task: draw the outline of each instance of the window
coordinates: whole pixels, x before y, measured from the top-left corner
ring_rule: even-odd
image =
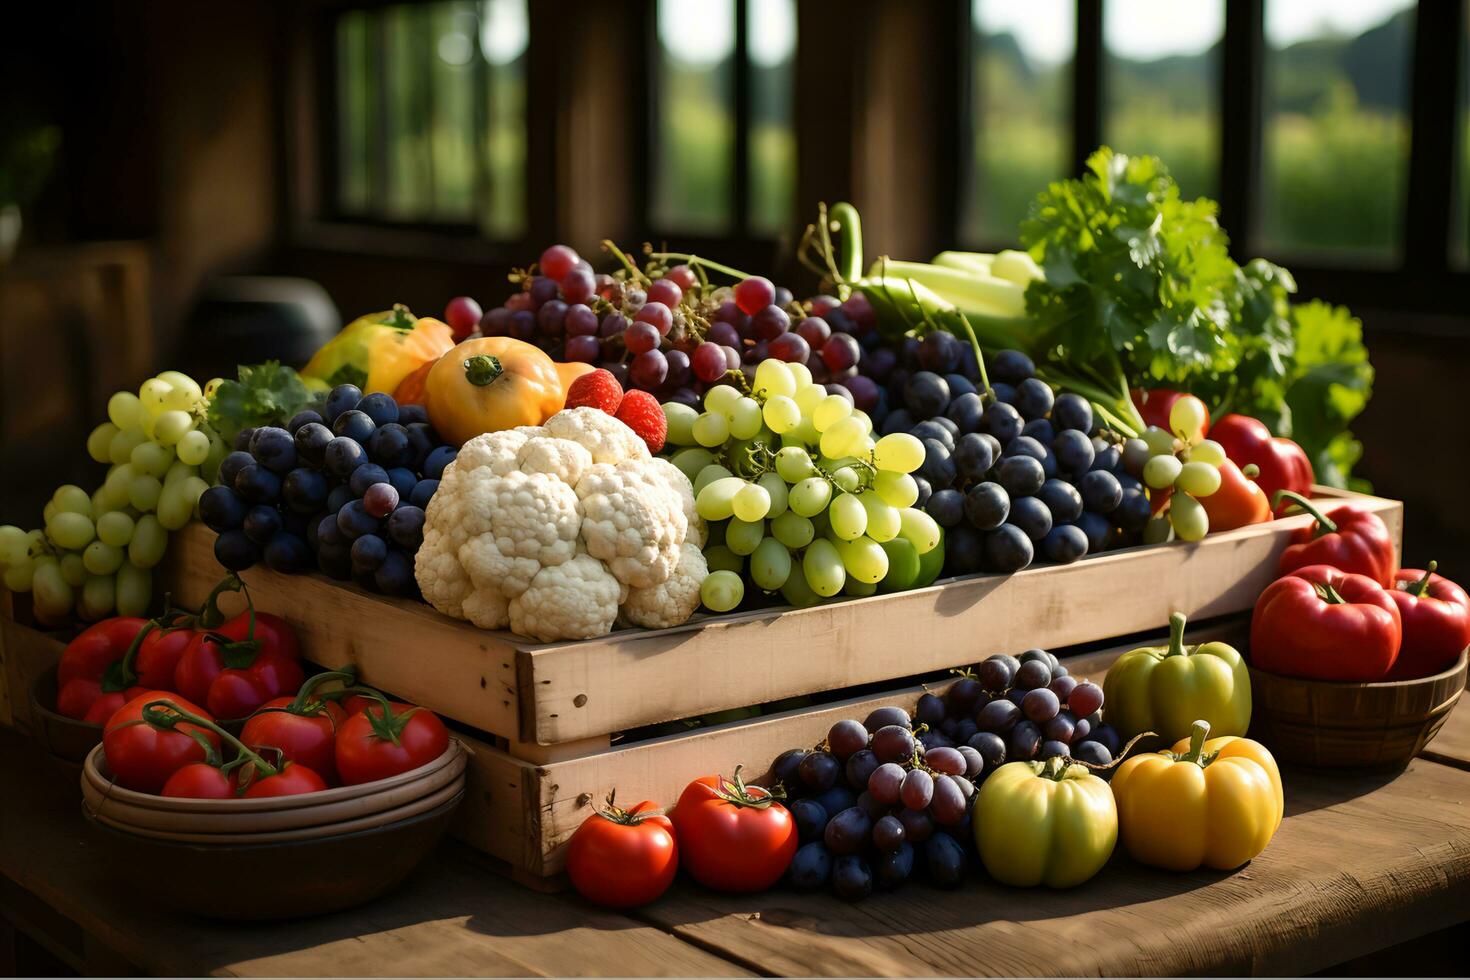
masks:
[[[1072,61],[1075,44],[1075,0],[1036,0],[1021,5],[1007,0],[972,0],[970,64],[973,159],[969,168],[961,233],[968,242],[1013,241],[1031,197],[1048,182],[1066,176],[1071,150],[1070,115]]]
[[[1218,166],[1220,147],[1221,44],[1224,30],[1224,0],[1106,0],[1102,13],[1105,53],[1103,141],[1121,152],[1158,155],[1165,161],[1186,196],[1218,196]]]
[[[488,238],[511,238],[521,233],[525,220],[525,67],[528,33],[526,0],[463,0],[346,11],[337,19],[335,29],[337,125],[329,199],[335,218],[478,228]]]
[[[793,118],[796,23],[795,0],[658,0],[656,18],[658,49],[650,194],[651,222],[659,232],[776,235],[793,220],[796,156]]]
[[[1351,253],[1387,258],[1400,244],[1409,143],[1408,95],[1414,22],[1413,0],[1272,0],[1266,4],[1261,226],[1263,245],[1270,250]]]

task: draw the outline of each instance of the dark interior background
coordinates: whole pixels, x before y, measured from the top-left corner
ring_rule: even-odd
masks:
[[[1006,160],[1014,145],[971,124],[987,89],[978,77],[969,3],[958,0],[798,0],[791,74],[792,200],[782,227],[756,227],[747,169],[752,83],[742,58],[733,64],[735,130],[726,226],[692,231],[670,226],[657,194],[659,110],[671,76],[659,70],[653,0],[530,0],[525,55],[523,186],[510,189],[523,208],[517,230],[494,237],[463,223],[344,216],[336,199],[336,24],[344,11],[383,6],[295,0],[201,4],[170,0],[11,5],[5,13],[6,57],[0,61],[0,138],[44,127],[56,142],[45,178],[25,208],[21,248],[0,270],[0,520],[33,525],[46,494],[62,480],[95,481],[81,444],[111,393],[160,369],[209,359],[209,301],[247,276],[298,277],[320,284],[343,320],[399,302],[429,314],[460,293],[492,306],[509,294],[506,273],[557,240],[595,257],[600,240],[658,241],[776,276],[801,292],[815,285],[793,262],[789,246],[820,200],[851,199],[863,213],[868,254],[924,258],[945,247],[1003,247],[1008,240],[972,223],[976,158]],[[1263,0],[1229,0],[1221,40],[1182,74],[1158,76],[1156,85],[1210,101],[1215,130],[1191,152],[1211,165],[1210,187],[1187,188],[1218,197],[1239,258],[1265,253],[1296,271],[1303,295],[1348,304],[1363,321],[1377,376],[1374,398],[1354,429],[1367,448],[1356,472],[1380,493],[1407,501],[1407,562],[1438,558],[1451,576],[1470,577],[1470,518],[1463,503],[1467,451],[1464,400],[1470,345],[1465,201],[1459,187],[1464,158],[1466,17],[1462,2],[1426,0],[1393,19],[1405,56],[1386,70],[1370,61],[1360,75],[1393,74],[1410,135],[1401,174],[1368,184],[1362,207],[1388,207],[1395,243],[1382,254],[1310,253],[1264,247],[1273,202],[1262,191]],[[1136,77],[1109,69],[1102,3],[1082,0],[1073,13],[1075,52],[1059,112],[1069,173],[1108,135],[1108,115]],[[1348,179],[1347,160],[1318,159],[1322,180]],[[752,43],[746,18],[734,27],[737,54]]]

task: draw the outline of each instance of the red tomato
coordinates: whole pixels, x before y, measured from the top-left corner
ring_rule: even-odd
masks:
[[[202,799],[231,799],[236,797],[236,789],[232,779],[216,767],[204,762],[186,764],[171,775],[165,783],[159,795],[166,797]]]
[[[260,652],[280,655],[295,660],[300,658],[299,642],[292,628],[280,616],[256,611],[254,615],[254,629],[253,638],[259,645]],[[248,610],[226,621],[215,632],[232,640],[239,641],[251,638],[251,616]]]
[[[104,729],[103,745],[107,763],[118,783],[127,788],[143,792],[158,793],[171,775],[187,764],[206,761],[206,751],[188,732],[200,732],[218,751],[219,739],[216,734],[189,723],[180,723],[174,730],[161,730],[141,722],[143,707],[152,701],[163,700],[189,712],[212,721],[207,712],[180,696],[166,692],[149,691],[131,700],[111,716]]]
[[[422,766],[442,755],[448,749],[448,733],[441,721],[430,711],[395,702],[386,716],[381,702],[349,717],[339,728],[335,748],[335,758],[338,775],[344,785],[355,785],[393,776]]]
[[[158,689],[167,689],[173,686],[178,661],[196,635],[192,628],[166,627],[151,631],[141,642],[135,656],[133,667],[139,687]]]
[[[105,725],[114,713],[132,699],[147,691],[142,685],[128,688],[126,692],[113,692],[101,693],[83,717],[82,721],[92,724]]]
[[[207,706],[217,717],[232,718],[247,717],[273,696],[298,690],[305,678],[300,662],[277,652],[261,649],[250,667],[241,669],[229,668],[222,670],[208,688]]]
[[[287,761],[277,774],[251,780],[243,794],[244,798],[259,798],[293,796],[327,789],[326,784],[319,775],[308,767]]]
[[[380,703],[376,699],[365,695],[353,694],[343,700],[342,705],[347,716],[351,716]]]
[[[173,687],[185,697],[198,703],[205,703],[208,699],[210,686],[224,669],[223,655],[218,642],[206,631],[193,632],[176,665]]]
[[[673,881],[678,867],[678,850],[671,821],[657,812],[654,803],[642,801],[627,812],[617,807],[609,795],[606,810],[599,810],[585,820],[570,839],[566,867],[574,887],[586,900],[611,908],[631,908],[649,903],[661,896]]]
[[[699,883],[717,890],[733,892],[755,892],[771,887],[785,872],[797,848],[797,832],[791,814],[764,789],[744,784],[737,766],[733,782],[717,776],[707,776],[690,783],[683,792],[671,816],[683,865]]]
[[[268,748],[278,750],[283,757],[314,771],[330,786],[338,782],[335,759],[335,744],[336,730],[347,717],[342,707],[331,701],[324,701],[314,714],[300,714],[285,710],[265,710],[289,708],[294,702],[293,697],[279,697],[266,702],[245,724],[240,737],[247,746],[258,751]]]

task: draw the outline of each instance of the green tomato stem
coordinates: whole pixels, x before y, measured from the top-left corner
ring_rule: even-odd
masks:
[[[199,728],[211,731],[233,747],[239,756],[251,762],[263,776],[276,775],[280,770],[266,761],[237,738],[215,723],[198,715],[183,709],[164,698],[147,703],[142,710],[143,720],[152,727],[175,731],[179,722],[186,722]],[[185,733],[193,737],[198,733]]]
[[[465,360],[463,365],[467,381],[471,384],[480,387],[487,387],[503,375],[504,369],[500,359],[494,355],[478,354]]]

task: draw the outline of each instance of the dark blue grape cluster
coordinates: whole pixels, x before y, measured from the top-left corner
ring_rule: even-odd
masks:
[[[1072,393],[1057,394],[1035,374],[1035,364],[1023,353],[1003,350],[988,361],[988,375],[996,399],[988,403],[966,370],[943,372],[923,366],[964,368],[964,346],[949,334],[936,332],[912,349],[913,369],[897,369],[889,387],[899,405],[880,424],[881,433],[908,432],[923,441],[926,459],[914,476],[919,488],[919,505],[945,530],[945,574],[958,575],[984,571],[1008,573],[1027,567],[1037,558],[1062,565],[1106,549],[1138,542],[1150,515],[1150,503],[1138,475],[1127,468],[1119,439],[1106,437],[1087,399]]]
[[[771,776],[784,787],[800,842],[787,873],[790,886],[803,891],[829,886],[841,898],[860,901],[876,887],[890,889],[917,875],[939,887],[957,887],[976,860],[971,811],[978,786],[1005,762],[1065,757],[1094,766],[1108,766],[1121,749],[1116,731],[1101,721],[1102,687],[1076,678],[1052,654],[1036,648],[1015,657],[997,654],[957,679],[940,695],[928,692],[919,698],[912,715],[896,705],[877,708],[862,722],[846,719],[833,725],[823,743],[813,750],[791,749],[774,759]]]
[[[204,492],[199,505],[201,519],[217,533],[214,552],[221,565],[236,572],[262,562],[277,572],[300,573],[314,566],[334,578],[354,581],[363,587],[391,595],[415,595],[414,555],[422,541],[425,511],[444,470],[458,450],[441,442],[421,405],[399,405],[387,393],[364,394],[354,385],[339,385],[329,393],[320,407],[299,412],[284,428],[273,426],[242,430],[220,466],[217,485]]]

